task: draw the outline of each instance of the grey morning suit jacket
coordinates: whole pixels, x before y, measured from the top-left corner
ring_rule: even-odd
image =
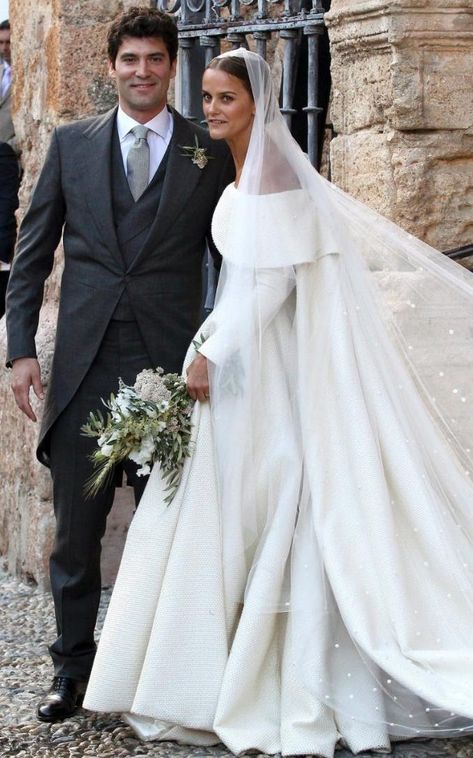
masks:
[[[173,111],[174,128],[159,209],[148,235],[139,253],[127,268],[118,246],[112,209],[111,186],[111,152],[116,113],[116,109],[104,115],[55,128],[47,157],[21,228],[7,295],[8,362],[23,356],[36,357],[35,339],[45,280],[51,271],[55,252],[63,232],[65,266],[62,278],[56,342],[51,378],[42,421],[38,450],[39,460],[48,465],[47,434],[57,417],[71,400],[94,359],[117,304],[126,290],[147,349],[154,365],[161,365],[168,371],[179,371],[185,351],[199,324],[201,297],[201,263],[213,210],[223,189],[233,178],[231,159],[225,145],[211,140],[206,132]],[[195,134],[211,158],[204,169],[200,169],[182,152],[182,146],[195,145]],[[139,221],[128,231],[131,237],[141,232]]]

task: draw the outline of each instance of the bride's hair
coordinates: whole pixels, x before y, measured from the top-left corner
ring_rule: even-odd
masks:
[[[282,120],[277,101],[274,95],[270,69],[268,64],[260,55],[242,48],[232,51],[228,51],[212,59],[205,69],[220,70],[240,80],[256,106],[256,113],[249,150],[251,154],[250,160],[246,162],[245,181],[239,183],[240,189],[252,194],[269,194],[301,188],[300,182],[294,170],[278,146],[278,126]]]
[[[214,69],[221,70],[228,74],[237,78],[242,82],[253,100],[253,94],[247,67],[244,57],[230,56],[223,57],[219,56],[212,59],[205,69]]]

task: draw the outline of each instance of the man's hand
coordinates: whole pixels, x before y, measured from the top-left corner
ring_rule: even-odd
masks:
[[[37,418],[30,403],[30,387],[32,386],[36,395],[40,400],[44,400],[44,391],[41,379],[41,373],[38,361],[34,358],[17,358],[13,363],[11,378],[11,387],[15,397],[16,404],[25,415],[36,423]]]
[[[187,388],[189,395],[195,400],[203,402],[209,399],[209,385],[207,363],[207,359],[203,356],[199,354],[197,356],[187,369]]]

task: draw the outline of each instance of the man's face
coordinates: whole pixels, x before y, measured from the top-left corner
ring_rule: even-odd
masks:
[[[0,58],[6,60],[9,64],[11,61],[10,33],[10,29],[0,29]]]
[[[116,82],[120,106],[130,116],[140,123],[145,123],[159,113],[166,104],[169,85],[176,72],[176,60],[172,64],[164,41],[160,38],[150,37],[141,38],[125,37],[119,48],[115,62],[109,62],[109,74]]]

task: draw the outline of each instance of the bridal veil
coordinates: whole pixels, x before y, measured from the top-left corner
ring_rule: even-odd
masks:
[[[217,241],[225,249],[215,308],[206,327],[208,337],[201,350],[210,360],[212,424],[217,465],[226,598],[237,607],[249,597],[261,616],[285,613],[288,645],[284,666],[341,722],[355,721],[385,728],[392,736],[449,735],[470,729],[473,722],[473,577],[472,394],[464,366],[473,366],[473,275],[335,187],[318,174],[293,139],[278,109],[268,65],[257,55],[242,48],[220,56],[243,56],[248,70],[256,111],[247,155],[238,187],[227,191],[215,219]],[[277,393],[272,394],[265,348],[268,339],[278,357]],[[289,536],[285,550],[274,550],[271,538],[278,523],[284,523]]]

